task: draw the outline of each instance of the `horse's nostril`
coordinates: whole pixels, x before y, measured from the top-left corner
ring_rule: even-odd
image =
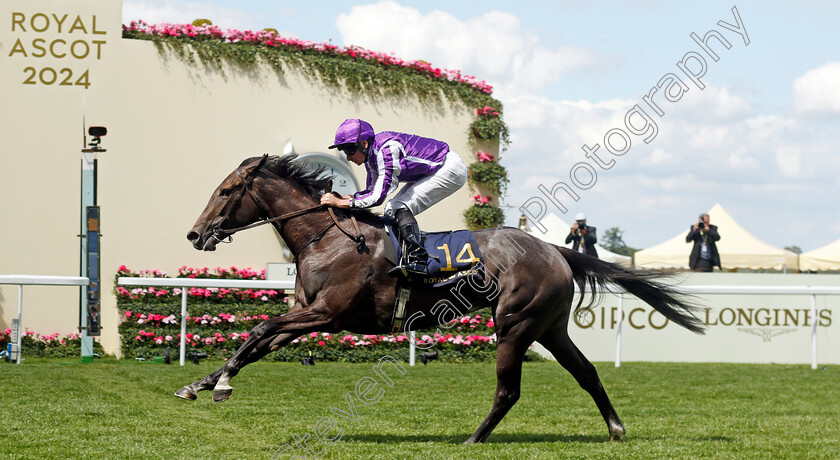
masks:
[[[199,233],[194,231],[190,231],[187,235],[187,239],[192,242],[193,242],[199,239]]]

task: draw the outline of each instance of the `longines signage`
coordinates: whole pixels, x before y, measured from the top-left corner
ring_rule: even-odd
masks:
[[[9,50],[7,57],[20,66],[20,84],[53,87],[82,87],[87,90],[94,82],[90,73],[89,62],[102,59],[107,44],[106,31],[102,22],[97,23],[97,14],[79,14],[57,11],[12,11],[4,22],[10,29],[12,40],[5,48]]]
[[[811,310],[806,308],[746,308],[728,307],[720,309],[704,308],[700,316],[706,325],[712,327],[791,327],[811,327],[813,319]],[[597,307],[590,309],[582,309],[577,315],[573,315],[574,323],[581,329],[615,329],[621,317],[618,307]],[[660,330],[669,324],[669,320],[654,310],[648,307],[638,307],[630,309],[625,309],[625,319],[628,326],[634,329],[645,329]],[[817,327],[829,327],[832,323],[831,309],[819,309],[817,313]]]

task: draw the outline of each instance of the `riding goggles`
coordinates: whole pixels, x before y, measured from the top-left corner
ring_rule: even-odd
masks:
[[[344,144],[337,146],[338,149],[348,157],[354,155],[358,149],[358,144],[354,143],[350,144]]]

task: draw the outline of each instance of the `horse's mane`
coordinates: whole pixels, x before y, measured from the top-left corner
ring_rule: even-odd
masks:
[[[281,156],[269,156],[263,168],[268,171],[280,177],[288,179],[300,186],[308,195],[318,200],[325,191],[328,183],[335,178],[328,173],[324,166],[316,165],[295,154]],[[352,213],[366,221],[370,219],[376,223],[381,219],[369,210],[360,210],[354,209]],[[241,166],[254,161],[259,161],[259,156],[245,160]],[[349,210],[335,209],[339,211],[350,212]]]

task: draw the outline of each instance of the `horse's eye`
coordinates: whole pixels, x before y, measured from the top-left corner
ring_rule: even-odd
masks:
[[[222,197],[226,197],[231,195],[232,191],[233,190],[229,189],[225,188],[227,189],[222,189],[220,192],[220,196]]]

